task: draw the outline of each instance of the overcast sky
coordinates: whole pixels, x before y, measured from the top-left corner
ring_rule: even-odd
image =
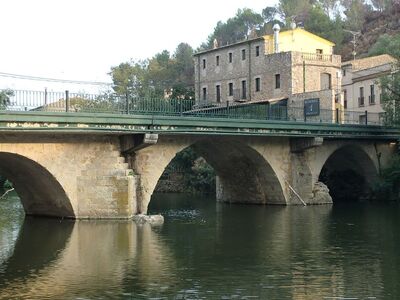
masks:
[[[138,0],[0,0],[0,35],[1,39],[0,54],[0,72],[46,77],[93,81],[111,81],[107,74],[112,66],[131,59],[145,59],[165,49],[172,52],[180,42],[186,42],[196,49],[212,31],[218,21],[234,16],[238,8],[248,7],[260,13],[264,7],[276,4],[276,0],[266,0],[194,1],[172,0],[164,1]],[[0,77],[0,88],[7,86],[14,88],[25,88],[27,80],[18,80]],[[47,86],[51,83],[40,83],[39,85]]]

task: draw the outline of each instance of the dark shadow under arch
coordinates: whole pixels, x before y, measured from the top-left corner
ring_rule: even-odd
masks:
[[[322,168],[319,176],[319,180],[327,185],[330,191],[333,201],[356,201],[365,198],[368,194],[373,183],[377,178],[378,172],[373,161],[361,147],[349,145],[340,148],[330,155]]]
[[[5,152],[0,152],[0,173],[7,177],[13,183],[14,187],[20,198],[26,214],[29,215],[35,215],[59,217],[69,217],[73,218],[75,215],[71,204],[63,188],[54,176],[42,166],[38,163],[21,155]]]
[[[246,144],[227,138],[216,137],[202,140],[195,143],[191,146],[198,155],[203,157],[214,170],[218,177],[217,200],[230,203],[253,204],[286,204],[286,200],[283,191],[282,187],[274,171],[270,165],[260,153]]]

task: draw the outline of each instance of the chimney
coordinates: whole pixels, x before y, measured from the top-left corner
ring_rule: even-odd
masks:
[[[279,34],[280,28],[279,24],[275,24],[273,27],[274,35],[274,52],[277,53],[279,52]]]

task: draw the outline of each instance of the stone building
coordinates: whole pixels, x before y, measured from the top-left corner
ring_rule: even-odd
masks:
[[[380,113],[384,112],[380,102],[381,96],[381,91],[379,83],[379,78],[392,72],[394,65],[397,61],[397,60],[388,54],[347,61],[342,64],[342,71],[343,75],[342,84],[342,88],[345,108],[350,111],[374,113]]]
[[[274,26],[274,35],[267,35],[220,47],[209,50],[199,52],[194,55],[195,65],[195,87],[196,103],[200,106],[206,106],[230,103],[234,104],[242,102],[249,103],[265,102],[272,103],[281,102],[288,107],[303,107],[305,99],[318,99],[320,109],[335,110],[335,99],[340,102],[341,80],[341,56],[333,54],[333,43],[300,28],[279,32],[279,27]]]

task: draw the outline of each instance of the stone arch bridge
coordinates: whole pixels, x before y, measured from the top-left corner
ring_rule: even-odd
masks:
[[[161,175],[177,153],[191,145],[214,168],[218,177],[217,200],[231,203],[266,204],[286,205],[331,203],[331,199],[323,184],[319,183],[322,171],[325,175],[337,171],[349,169],[363,177],[365,190],[376,179],[381,169],[387,165],[400,135],[398,130],[378,127],[330,124],[294,124],[242,122],[170,118],[139,117],[96,115],[43,114],[39,112],[19,113],[0,114],[0,173],[12,181],[27,214],[73,218],[129,218],[138,213],[146,213],[152,194]]]

